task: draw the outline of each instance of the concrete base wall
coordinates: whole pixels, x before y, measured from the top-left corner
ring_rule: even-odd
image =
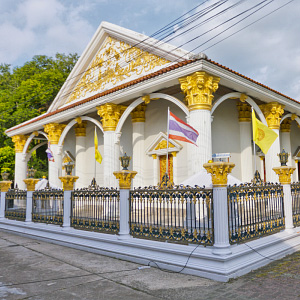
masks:
[[[235,245],[231,246],[232,254],[223,256],[213,254],[214,247],[206,247],[193,244],[189,245],[181,245],[172,243],[160,242],[136,238],[120,239],[118,235],[113,235],[77,230],[71,228],[67,230],[59,226],[36,223],[28,223],[11,220],[3,219],[0,222],[0,228],[5,230],[12,231],[18,234],[27,235],[34,238],[62,245],[109,256],[178,272],[204,277],[215,280],[225,282],[232,278],[240,276],[294,252],[300,249],[300,227],[296,228],[288,232],[284,231],[263,238],[239,245]]]

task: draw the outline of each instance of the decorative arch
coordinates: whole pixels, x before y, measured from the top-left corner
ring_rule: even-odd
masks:
[[[223,102],[229,98],[240,98],[242,94],[243,93],[236,92],[232,92],[234,93],[230,93],[223,96],[215,102],[213,106],[211,111],[211,115],[212,115],[217,107]],[[266,126],[267,124],[266,120],[262,112],[259,107],[254,101],[251,97],[247,96],[246,100],[245,100],[248,104],[252,106],[258,115],[262,123],[264,123]]]
[[[186,105],[184,105],[181,101],[174,97],[166,94],[160,93],[151,93],[153,94],[149,94],[150,98],[159,98],[164,99],[170,101],[179,107],[186,115],[187,116],[189,116],[189,111]],[[120,133],[123,125],[127,118],[135,107],[136,107],[140,104],[143,103],[142,97],[140,97],[137,99],[129,105],[122,115],[120,119],[116,128],[116,133]]]
[[[27,153],[28,157],[31,157],[32,154],[35,150],[48,143],[47,141],[43,141],[45,142],[40,143],[31,149],[29,153]]]
[[[37,137],[36,133],[41,134],[48,140],[48,137],[46,133],[42,131],[36,131],[38,132],[33,132],[29,137],[26,142],[24,146],[22,154],[26,155],[28,148],[31,142],[36,135]]]
[[[72,127],[77,123],[76,119],[71,120],[68,124],[64,129],[60,137],[58,145],[59,147],[62,146],[64,140],[67,134]],[[95,124],[102,132],[102,133],[104,132],[103,129],[102,124],[98,121],[90,117],[84,116],[80,116],[81,120],[85,121],[89,121]]]
[[[294,115],[290,113],[286,115],[281,119],[280,124],[281,124],[285,119],[290,117],[291,119],[293,116]],[[300,119],[297,115],[294,120],[298,123],[299,126],[300,124]]]

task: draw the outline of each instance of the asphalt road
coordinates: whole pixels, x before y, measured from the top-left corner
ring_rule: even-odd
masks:
[[[145,300],[152,299],[223,299],[278,299],[285,300],[300,299],[300,251],[294,254],[272,263],[267,266],[237,279],[231,280],[227,283],[222,283],[198,277],[163,271],[155,268],[139,268],[141,265],[45,242],[3,231],[0,231],[0,299],[23,299],[48,300],[57,299],[61,300],[76,299],[141,299]]]

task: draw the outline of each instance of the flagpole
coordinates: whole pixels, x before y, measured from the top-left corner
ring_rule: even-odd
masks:
[[[253,147],[254,161],[254,175],[255,173],[257,168],[256,163],[256,158],[255,145],[254,136],[254,132],[253,132],[252,133],[253,143]],[[252,129],[253,127],[253,118],[252,120]],[[252,113],[253,111],[253,106],[252,108]],[[253,131],[253,128],[252,130]]]
[[[94,162],[95,160],[94,169],[94,178],[96,181],[96,155],[94,155]],[[95,143],[96,130],[96,126],[95,126],[94,141]],[[95,146],[94,147],[95,149]]]
[[[168,156],[169,140],[169,120],[170,110],[168,106],[168,110],[167,125],[167,145],[166,149],[167,147],[166,163],[166,173],[169,177],[168,169],[169,171],[168,166]]]

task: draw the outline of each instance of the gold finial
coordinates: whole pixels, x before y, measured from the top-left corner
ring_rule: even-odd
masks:
[[[58,144],[60,137],[63,131],[66,126],[65,124],[54,123],[50,123],[45,125],[44,126],[44,130],[48,135],[48,140],[49,140],[51,144]]]
[[[105,131],[115,131],[116,128],[120,118],[126,108],[126,106],[119,105],[111,103],[108,103],[96,108],[98,109],[97,110],[98,115],[102,118],[101,122],[102,122],[104,132]]]
[[[26,142],[28,137],[29,136],[23,135],[16,135],[12,137],[12,141],[14,142],[15,146],[15,152],[18,153],[22,153]]]
[[[220,80],[220,78],[211,75],[205,72],[196,72],[191,75],[187,76],[188,77],[179,78],[180,86],[185,95],[185,100],[187,103],[190,111],[195,110],[202,109],[207,110],[211,110],[212,102],[214,97],[213,94],[218,88],[218,84]]]
[[[284,106],[280,104],[277,102],[271,102],[266,104],[260,105],[259,106],[263,113],[265,117],[269,128],[274,129],[279,129],[280,127],[280,123],[281,117],[284,112]]]

